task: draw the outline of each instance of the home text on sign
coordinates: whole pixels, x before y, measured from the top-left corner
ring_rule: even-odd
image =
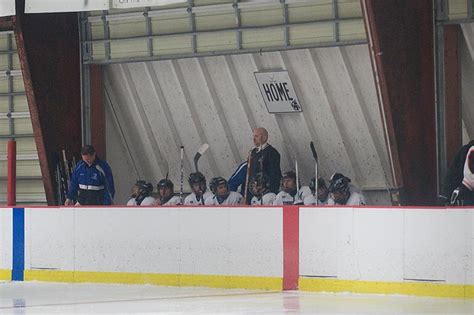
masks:
[[[271,113],[278,113],[301,112],[302,110],[301,105],[297,97],[287,71],[275,71],[273,72],[255,72],[256,80],[268,111]]]

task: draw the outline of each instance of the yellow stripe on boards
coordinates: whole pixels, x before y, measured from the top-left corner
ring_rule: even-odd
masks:
[[[233,276],[211,275],[180,275],[180,286],[202,286],[220,288],[238,288],[249,289],[272,290],[282,290],[283,281],[282,278],[247,276]]]
[[[0,280],[10,281],[12,276],[11,275],[11,270],[1,269],[0,270]]]
[[[419,296],[439,297],[462,298],[474,298],[474,285],[462,285],[428,282],[381,282],[326,279],[310,278],[299,278],[299,290],[303,291],[322,292],[347,292],[356,293],[379,294],[397,294]]]
[[[282,290],[282,278],[266,277],[240,276],[206,275],[193,275],[138,273],[104,272],[65,271],[53,270],[24,270],[24,277],[25,281],[65,282],[76,283],[109,283],[132,284],[150,284],[168,286],[197,286],[221,288],[234,288],[249,289],[272,290]]]

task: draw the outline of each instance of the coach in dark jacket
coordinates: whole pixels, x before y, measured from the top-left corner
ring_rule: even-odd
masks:
[[[277,194],[279,192],[280,182],[282,175],[280,165],[280,153],[273,147],[267,143],[268,137],[268,131],[264,128],[256,128],[253,132],[253,141],[256,147],[251,152],[251,159],[250,179],[257,173],[263,173],[269,178],[269,190]]]

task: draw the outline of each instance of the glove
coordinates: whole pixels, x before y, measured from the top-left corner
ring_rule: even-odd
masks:
[[[304,205],[304,204],[303,200],[299,199],[295,199],[293,204],[296,205]]]
[[[451,206],[460,206],[464,205],[464,198],[465,194],[468,189],[463,185],[461,185],[454,190],[451,196],[450,203]]]

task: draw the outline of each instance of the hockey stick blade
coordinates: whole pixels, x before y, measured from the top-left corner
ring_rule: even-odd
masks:
[[[198,162],[201,156],[206,152],[209,147],[210,146],[206,143],[205,143],[201,145],[194,157],[194,161],[195,171],[198,172]]]
[[[318,157],[313,141],[310,142],[310,146],[312,153],[312,154],[316,162],[318,162]]]

